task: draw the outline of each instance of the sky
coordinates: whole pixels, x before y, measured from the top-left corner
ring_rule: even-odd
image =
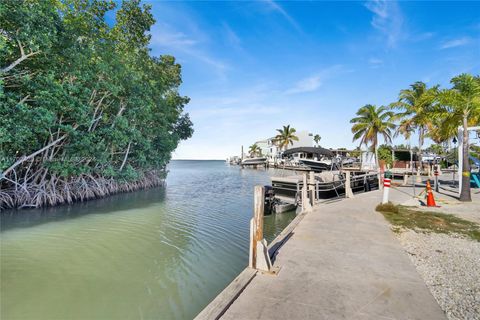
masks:
[[[425,81],[429,86],[438,84],[447,89],[451,77],[464,73],[480,74],[480,2],[384,1],[266,1],[144,1],[151,4],[156,23],[151,30],[151,54],[156,56],[165,54],[174,55],[182,67],[183,83],[180,88],[180,93],[192,99],[185,108],[194,124],[193,138],[182,142],[173,154],[173,159],[222,159],[239,154],[242,144],[246,148],[256,141],[275,136],[276,129],[288,124],[300,131],[307,130],[322,137],[320,145],[327,148],[356,147],[359,143],[352,141],[350,120],[358,109],[366,104],[385,105],[396,100],[400,91],[416,81]],[[400,136],[393,143],[406,143]]]

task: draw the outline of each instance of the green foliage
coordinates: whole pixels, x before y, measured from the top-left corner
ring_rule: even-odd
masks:
[[[253,157],[257,156],[261,156],[262,155],[261,148],[256,144],[254,144],[249,147],[249,154]]]
[[[392,150],[390,146],[384,145],[380,145],[378,148],[378,154],[379,160],[381,160],[385,161],[385,163],[390,165],[390,167],[393,163],[392,158]]]
[[[116,7],[114,1],[62,0],[3,0],[0,5],[0,19],[2,26],[0,43],[0,171],[4,171],[22,157],[28,158],[6,174],[23,172],[28,176],[37,172],[45,172],[47,176],[75,177],[82,174],[131,180],[140,179],[145,172],[163,170],[180,140],[188,139],[193,133],[192,123],[183,109],[190,99],[179,94],[178,89],[181,83],[181,67],[172,56],[151,57],[148,46],[150,39],[149,30],[155,21],[148,5],[141,5],[140,0],[124,1],[116,12],[116,21],[112,26],[106,22],[105,15]],[[45,148],[42,152],[30,158],[29,156]]]
[[[360,140],[360,145],[371,143],[374,148],[376,148],[378,144],[378,136],[379,134],[383,136],[386,142],[391,142],[392,135],[392,131],[395,127],[395,126],[392,120],[394,114],[386,109],[384,106],[378,107],[371,105],[365,105],[359,109],[356,114],[358,116],[349,121],[353,124],[352,129],[352,133],[354,134],[353,141]]]
[[[429,152],[439,155],[440,155],[444,154],[445,150],[444,149],[441,145],[437,144],[433,144],[427,148],[426,151]]]
[[[283,126],[283,128],[281,129],[277,129],[278,134],[275,136],[274,140],[277,145],[280,149],[286,149],[289,145],[293,145],[293,141],[297,141],[300,139],[294,134],[296,133],[296,129],[287,125],[288,126]]]
[[[398,110],[395,116],[399,121],[397,133],[403,134],[407,140],[413,131],[417,131],[419,136],[419,148],[422,149],[422,147],[427,129],[431,122],[431,113],[433,110],[438,91],[438,85],[428,89],[426,84],[419,81],[411,85],[409,89],[400,90],[398,101],[391,104],[391,108]]]

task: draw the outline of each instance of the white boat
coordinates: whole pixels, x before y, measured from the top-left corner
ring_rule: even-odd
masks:
[[[329,159],[315,160],[317,159],[298,159],[299,163],[307,166],[314,170],[319,171],[332,170],[332,161]]]
[[[251,158],[247,158],[242,161],[242,165],[263,165],[266,163],[267,159],[266,157],[255,157]]]

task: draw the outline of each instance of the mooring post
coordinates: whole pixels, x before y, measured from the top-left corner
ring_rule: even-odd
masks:
[[[315,180],[314,173],[315,172],[311,171],[309,173],[309,188],[310,204],[313,206],[315,202]]]
[[[257,263],[257,243],[263,239],[263,227],[264,205],[264,195],[265,191],[263,186],[257,185],[254,189],[254,212],[253,217],[251,223],[251,232],[250,230],[251,238],[250,249],[251,257],[250,259],[252,268],[256,268]]]
[[[350,173],[351,172],[347,171],[345,173],[346,180],[345,181],[345,197],[348,198],[352,198],[354,197],[353,192],[351,186],[351,180]]]
[[[254,191],[254,215],[250,223],[250,248],[249,267],[267,272],[271,271],[271,264],[266,241],[263,237],[263,227],[265,192],[264,186],[256,185]]]
[[[389,172],[388,171],[385,173],[384,184],[384,188],[383,193],[382,204],[385,204],[389,202],[389,191],[391,184],[391,176]]]
[[[438,177],[439,175],[439,171],[440,165],[436,164],[438,165],[435,165],[434,173],[435,179],[435,191],[438,192],[439,192],[439,181]]]
[[[311,207],[308,197],[308,192],[307,187],[308,189],[307,180],[307,175],[305,172],[303,175],[302,198],[302,211],[305,212],[310,211]]]
[[[406,168],[405,169],[403,179],[404,177],[403,185],[407,185],[408,183],[408,178],[409,164],[406,164]]]
[[[421,176],[421,172],[423,168],[423,165],[420,159],[418,166],[417,167],[417,171],[416,182],[419,183],[422,181]],[[421,160],[421,157],[420,158]]]

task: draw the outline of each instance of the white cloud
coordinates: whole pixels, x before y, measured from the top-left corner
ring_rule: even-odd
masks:
[[[334,65],[323,70],[311,76],[305,78],[299,81],[290,89],[286,90],[285,94],[295,94],[299,93],[312,92],[317,90],[323,85],[324,81],[328,79],[336,76],[339,74],[352,71],[347,70],[341,65]]]
[[[152,38],[150,44],[153,49],[162,50],[161,54],[173,54],[177,56],[179,53],[194,59],[214,68],[222,77],[224,77],[224,73],[229,67],[226,63],[208,53],[206,46],[207,35],[202,33],[196,28],[194,32],[180,31],[168,24],[164,23],[157,23],[152,27],[151,34]]]
[[[324,78],[320,75],[315,75],[317,76],[312,76],[304,79],[300,81],[292,88],[286,91],[287,94],[291,94],[307,92],[311,92],[316,90],[321,86],[323,82],[322,78]]]
[[[273,0],[265,0],[265,3],[267,3],[271,9],[277,12],[283,16],[297,31],[302,32],[302,31],[299,25],[296,21],[296,20],[291,17],[282,7]]]
[[[374,0],[372,1],[368,1],[365,5],[366,8],[373,13],[371,24],[374,28],[381,32],[386,38],[388,47],[395,47],[400,39],[404,37],[402,27],[403,29],[403,17],[397,2],[396,1],[378,0]]]
[[[435,36],[435,33],[431,32],[425,32],[417,34],[413,34],[409,37],[409,41],[410,40],[414,42],[419,42],[430,39]]]
[[[176,31],[168,32],[163,32],[159,30],[155,30],[155,32],[152,36],[152,44],[159,44],[166,47],[179,48],[185,46],[189,47],[195,45],[199,42],[190,38],[182,32],[174,32]]]
[[[383,61],[383,60],[376,58],[370,58],[368,61],[368,62],[372,68],[378,68],[382,66],[384,62]]]
[[[440,49],[447,49],[462,46],[469,44],[471,41],[472,40],[468,37],[463,37],[461,38],[454,39],[447,41],[443,42],[443,43],[440,47]]]
[[[224,32],[227,40],[229,44],[237,48],[241,48],[241,40],[239,37],[232,29],[228,24],[224,22],[223,25]]]

